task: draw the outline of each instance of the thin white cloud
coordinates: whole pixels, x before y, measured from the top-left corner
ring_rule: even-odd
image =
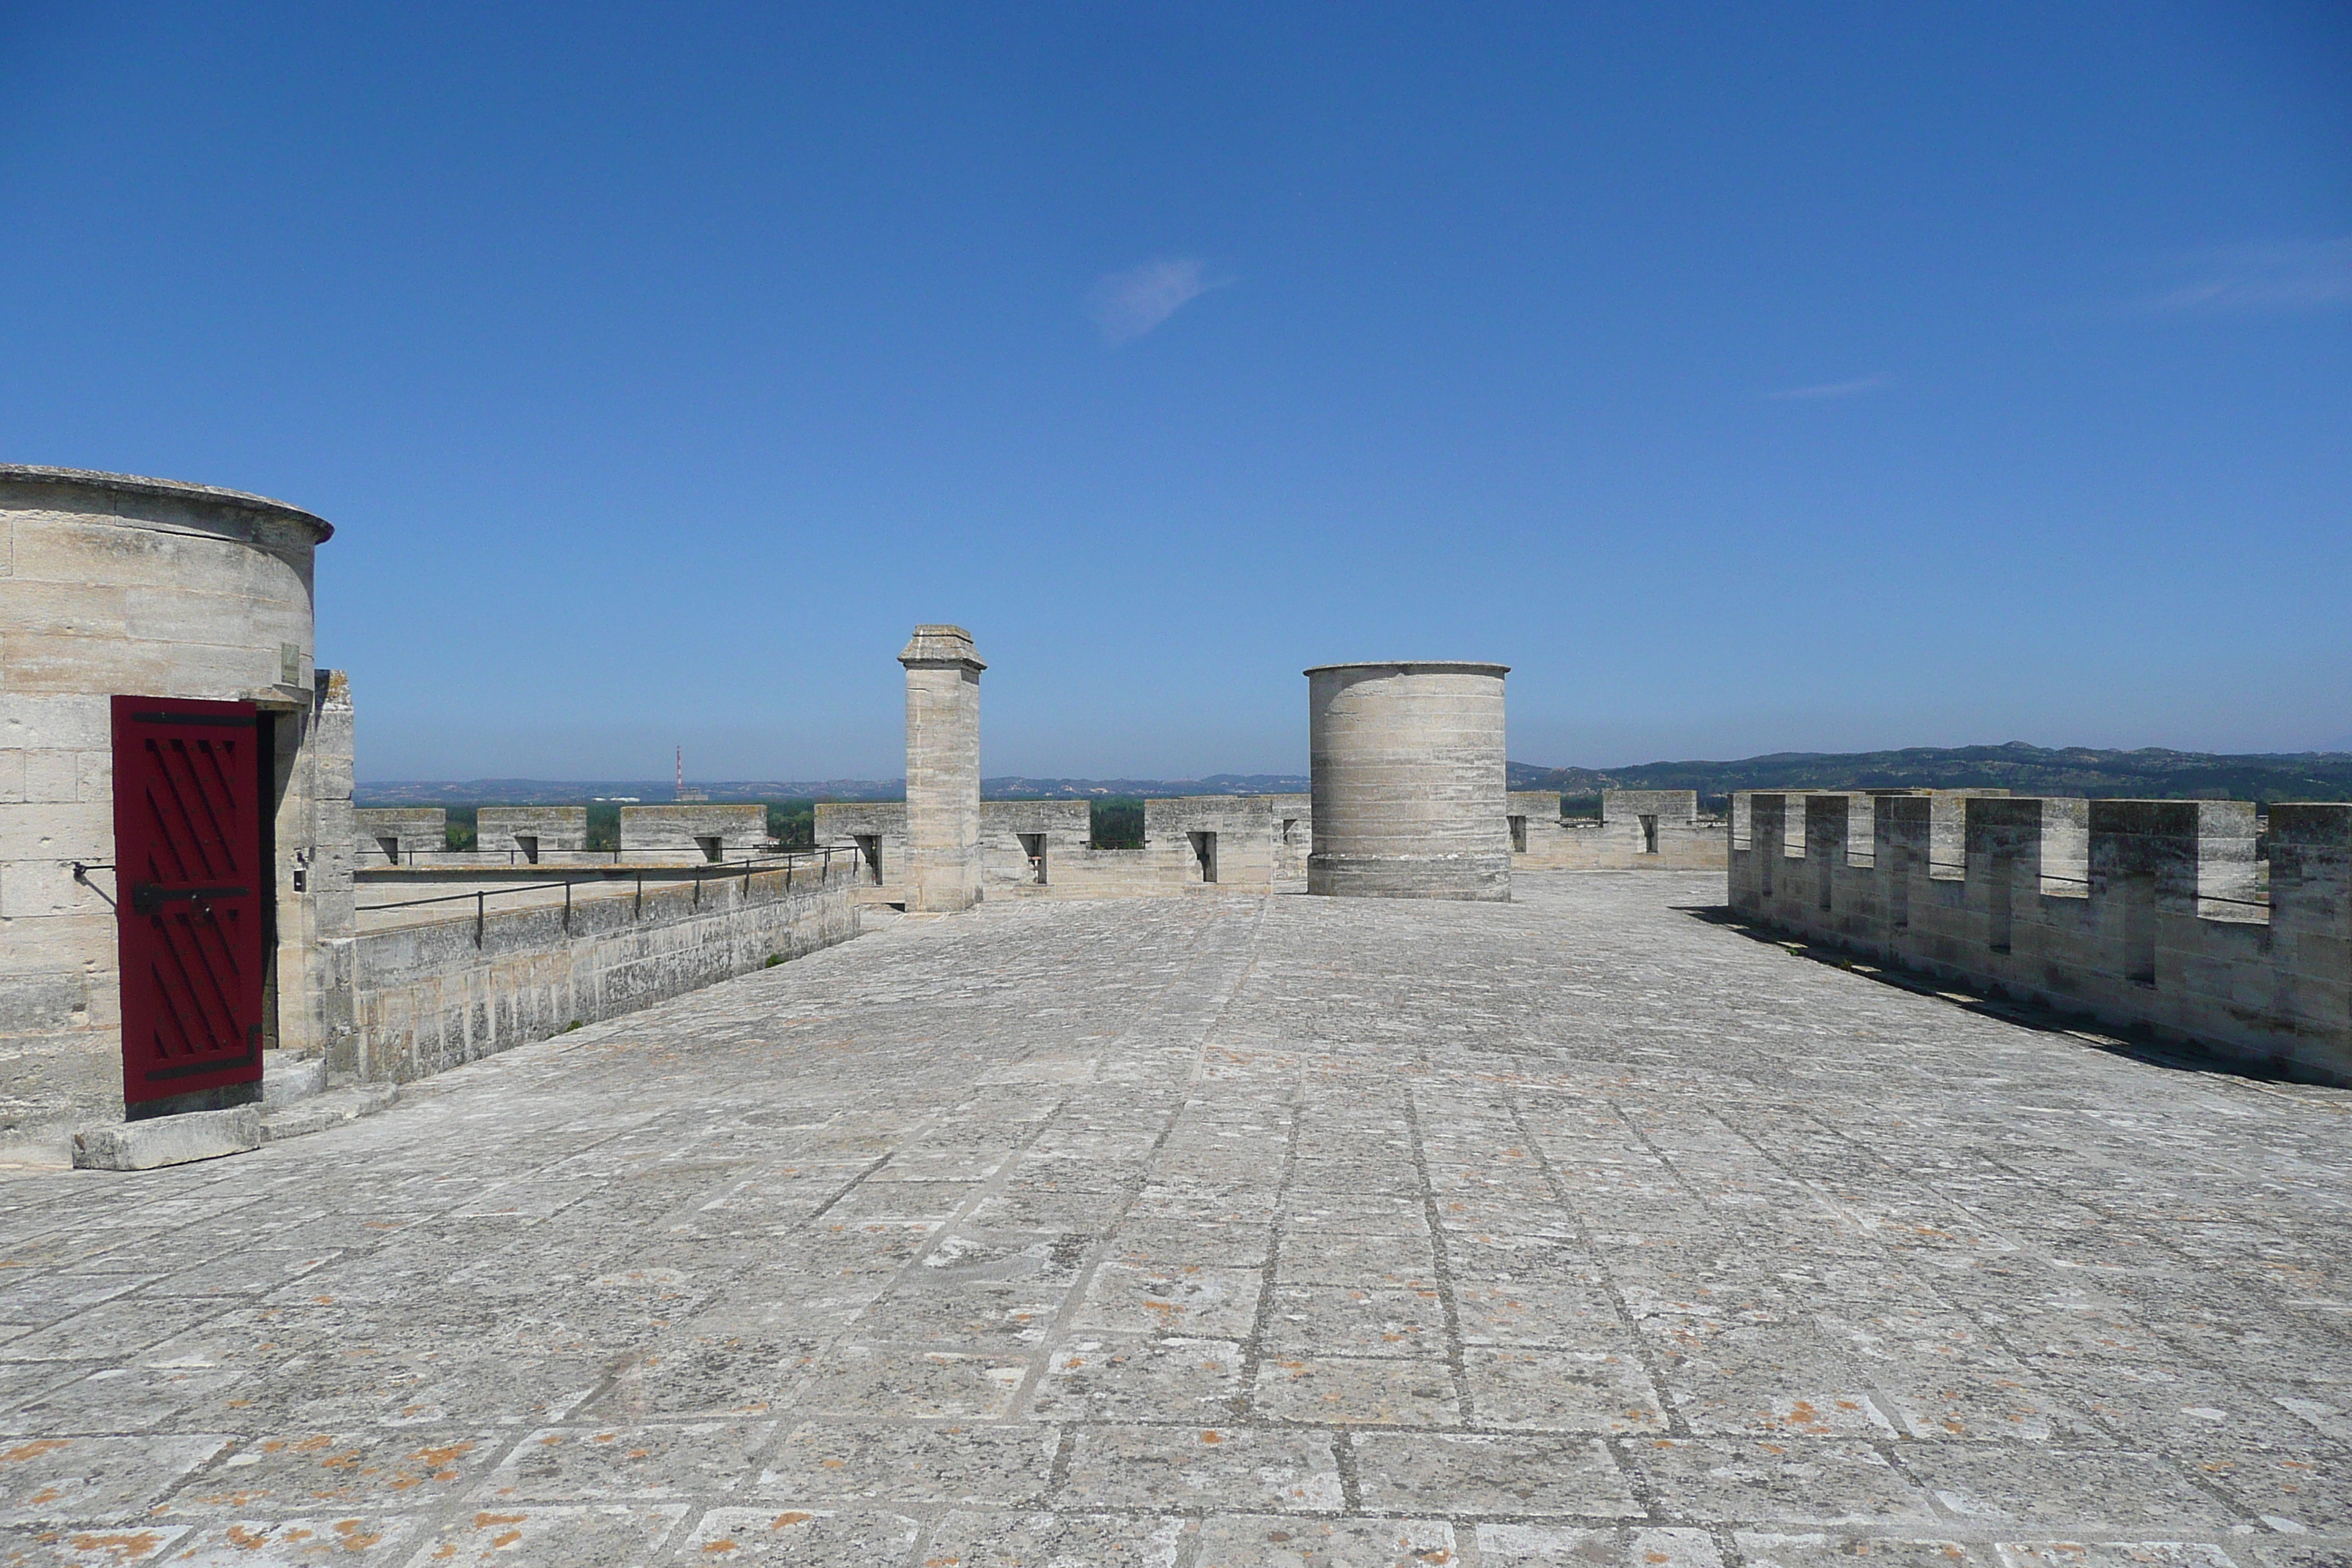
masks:
[[[2203,254],[2180,269],[2199,274],[2191,280],[2141,301],[2143,309],[2156,312],[2298,311],[2352,303],[2352,236],[2332,239],[2269,246],[2234,247]]]
[[[1866,394],[1887,384],[1892,378],[1887,373],[1881,373],[1855,380],[1785,389],[1766,395],[1771,399],[1788,401],[1839,399]]]
[[[1086,312],[1109,347],[1136,340],[1154,330],[1187,302],[1232,279],[1207,280],[1202,260],[1187,258],[1163,258],[1099,278],[1089,290],[1085,306]]]

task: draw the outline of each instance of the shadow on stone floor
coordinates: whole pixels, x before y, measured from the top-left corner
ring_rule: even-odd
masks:
[[[1727,904],[1668,906],[1690,918],[1733,931],[1760,944],[1778,947],[1795,956],[1989,1017],[2042,1033],[2063,1036],[2096,1050],[2170,1070],[2305,1089],[2327,1089],[2335,1087],[2296,1075],[2287,1068],[2229,1058],[2189,1042],[2162,1040],[2144,1026],[2123,1030],[2108,1030],[2096,1017],[2011,996],[1997,987],[1982,988],[1890,964],[1854,951],[1811,941],[1769,923],[1747,917]],[[2352,1097],[2315,1101],[2352,1110]]]

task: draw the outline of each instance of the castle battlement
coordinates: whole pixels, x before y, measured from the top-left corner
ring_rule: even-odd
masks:
[[[1741,792],[1730,814],[1730,902],[1740,913],[1905,967],[2200,1045],[2237,1059],[2352,1084],[2352,804],[2255,805],[2234,801],[2093,800],[1943,792]]]

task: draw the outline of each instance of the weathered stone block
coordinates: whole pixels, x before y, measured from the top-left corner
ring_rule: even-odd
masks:
[[[139,1121],[87,1128],[73,1133],[72,1159],[75,1168],[126,1172],[153,1169],[249,1152],[266,1141],[263,1116],[257,1106],[247,1105],[220,1110],[192,1112]]]

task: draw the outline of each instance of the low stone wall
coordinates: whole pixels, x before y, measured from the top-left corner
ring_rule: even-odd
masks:
[[[1216,886],[1261,891],[1294,880],[1303,890],[1312,835],[1311,797],[1306,795],[1172,797],[1145,801],[1146,852],[1160,882],[1178,887],[1208,885],[1212,869]]]
[[[1304,888],[1314,826],[1309,795],[1159,797],[1144,801],[1145,845],[1139,849],[1093,849],[1088,803],[1081,801],[983,801],[980,834],[983,889],[988,897],[1121,897],[1210,889],[1249,891]],[[1694,792],[1607,792],[1601,821],[1562,820],[1557,792],[1513,792],[1508,797],[1516,868],[1722,870],[1726,865],[1726,823],[1698,814]],[[907,837],[905,805],[898,802],[825,803],[815,805],[815,835],[819,844],[859,844],[880,884],[871,897],[896,901],[904,896]],[[1043,881],[1034,850],[1044,850]]]
[[[2248,802],[2102,800],[1827,792],[1743,795],[1734,802],[1728,896],[1738,912],[1906,968],[2201,1047],[2225,1058],[2352,1085],[2352,804],[2272,805],[2265,834]]]
[[[1125,897],[1202,889],[1263,890],[1288,882],[1302,887],[1311,827],[1307,795],[1175,797],[1145,801],[1145,845],[1136,849],[1091,848],[1090,805],[1085,801],[982,801],[979,848],[985,897]],[[856,845],[880,882],[871,897],[894,901],[904,898],[908,847],[905,805],[898,802],[820,803],[815,807],[815,835],[819,845]]]
[[[766,806],[758,804],[729,803],[685,803],[625,805],[619,812],[619,842],[625,858],[652,855],[700,854],[711,861],[757,853],[768,841]]]
[[[1068,885],[1074,877],[1083,878],[1097,852],[1091,849],[1090,805],[1086,801],[1010,801],[982,804],[979,839],[983,897],[1000,897]],[[893,814],[891,837],[904,846],[904,805],[884,803]]]
[[[365,807],[350,811],[353,831],[353,863],[363,867],[406,863],[419,854],[435,855],[446,849],[446,809],[442,807]]]
[[[584,1024],[608,1019],[761,967],[773,956],[790,959],[846,940],[857,931],[857,867],[844,858],[829,869],[808,866],[645,886],[642,896],[611,895],[580,900],[572,906],[488,910],[478,926],[473,915],[363,933],[351,943],[355,1031],[329,1050],[330,1082],[410,1081]]]
[[[520,858],[532,863],[556,854],[585,852],[587,846],[587,809],[583,806],[485,806],[478,808],[476,840],[478,850],[497,853],[518,852]]]
[[[1507,799],[1513,825],[1514,868],[1532,869],[1574,869],[1723,870],[1727,864],[1725,822],[1698,814],[1696,794],[1689,791],[1604,791],[1601,819],[1562,818],[1560,795],[1548,792],[1512,792]]]

